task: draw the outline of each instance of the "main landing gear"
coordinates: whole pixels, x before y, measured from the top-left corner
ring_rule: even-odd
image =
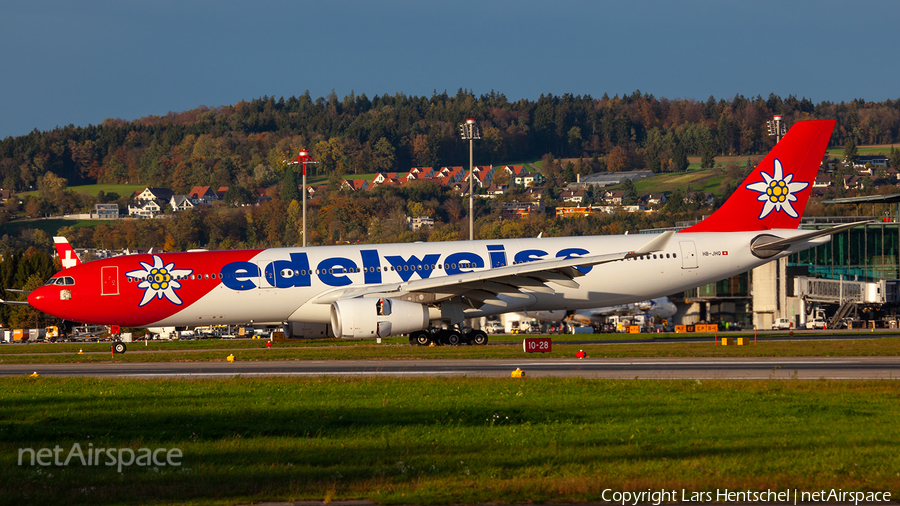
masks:
[[[451,328],[447,329],[437,329],[416,331],[409,334],[409,341],[411,345],[426,346],[431,344],[440,345],[458,345],[462,344],[479,345],[486,345],[488,341],[488,335],[482,330],[471,330],[467,332],[461,332],[456,329]]]

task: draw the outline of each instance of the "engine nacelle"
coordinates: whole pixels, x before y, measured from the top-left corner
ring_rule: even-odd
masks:
[[[399,300],[384,298],[357,298],[340,300],[333,303],[331,309],[331,323],[335,336],[343,338],[367,338],[384,337],[412,332],[428,328],[429,322],[429,315],[428,308],[420,304]]]

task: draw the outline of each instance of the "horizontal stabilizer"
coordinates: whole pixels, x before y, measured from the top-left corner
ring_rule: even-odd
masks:
[[[9,305],[28,305],[30,304],[26,301],[11,301],[0,299],[0,304]]]
[[[876,222],[869,220],[835,226],[830,228],[812,231],[803,235],[786,238],[779,238],[771,236],[762,236],[753,241],[751,245],[751,251],[757,256],[763,258],[773,256],[786,250],[792,245],[809,241],[816,238],[835,234],[859,226]]]

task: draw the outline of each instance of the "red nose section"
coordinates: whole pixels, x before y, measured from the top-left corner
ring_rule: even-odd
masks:
[[[59,286],[49,285],[45,285],[33,291],[28,295],[27,300],[30,305],[36,309],[47,314],[61,318],[65,318],[65,312],[66,304],[71,298],[71,291]]]

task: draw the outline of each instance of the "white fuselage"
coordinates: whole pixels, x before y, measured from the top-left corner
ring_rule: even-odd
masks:
[[[634,235],[463,241],[451,242],[266,249],[260,252],[250,262],[258,266],[260,274],[275,269],[292,270],[291,254],[305,254],[309,286],[276,287],[277,282],[263,274],[256,277],[242,276],[240,290],[223,283],[198,300],[154,325],[195,325],[199,322],[282,322],[286,321],[328,323],[330,319],[330,304],[322,301],[328,292],[356,286],[388,284],[489,269],[494,266],[558,257],[595,255],[637,250],[654,236],[638,234]],[[830,240],[826,237],[796,245],[775,257],[760,259],[752,254],[749,245],[752,239],[762,234],[785,238],[800,235],[800,230],[778,230],[763,232],[677,233],[664,250],[637,258],[616,261],[586,268],[585,276],[576,277],[578,289],[548,283],[556,290],[553,294],[531,293],[529,299],[509,299],[513,306],[486,306],[465,312],[468,318],[519,310],[573,310],[632,303],[677,292],[736,275],[795,251],[800,251]]]

